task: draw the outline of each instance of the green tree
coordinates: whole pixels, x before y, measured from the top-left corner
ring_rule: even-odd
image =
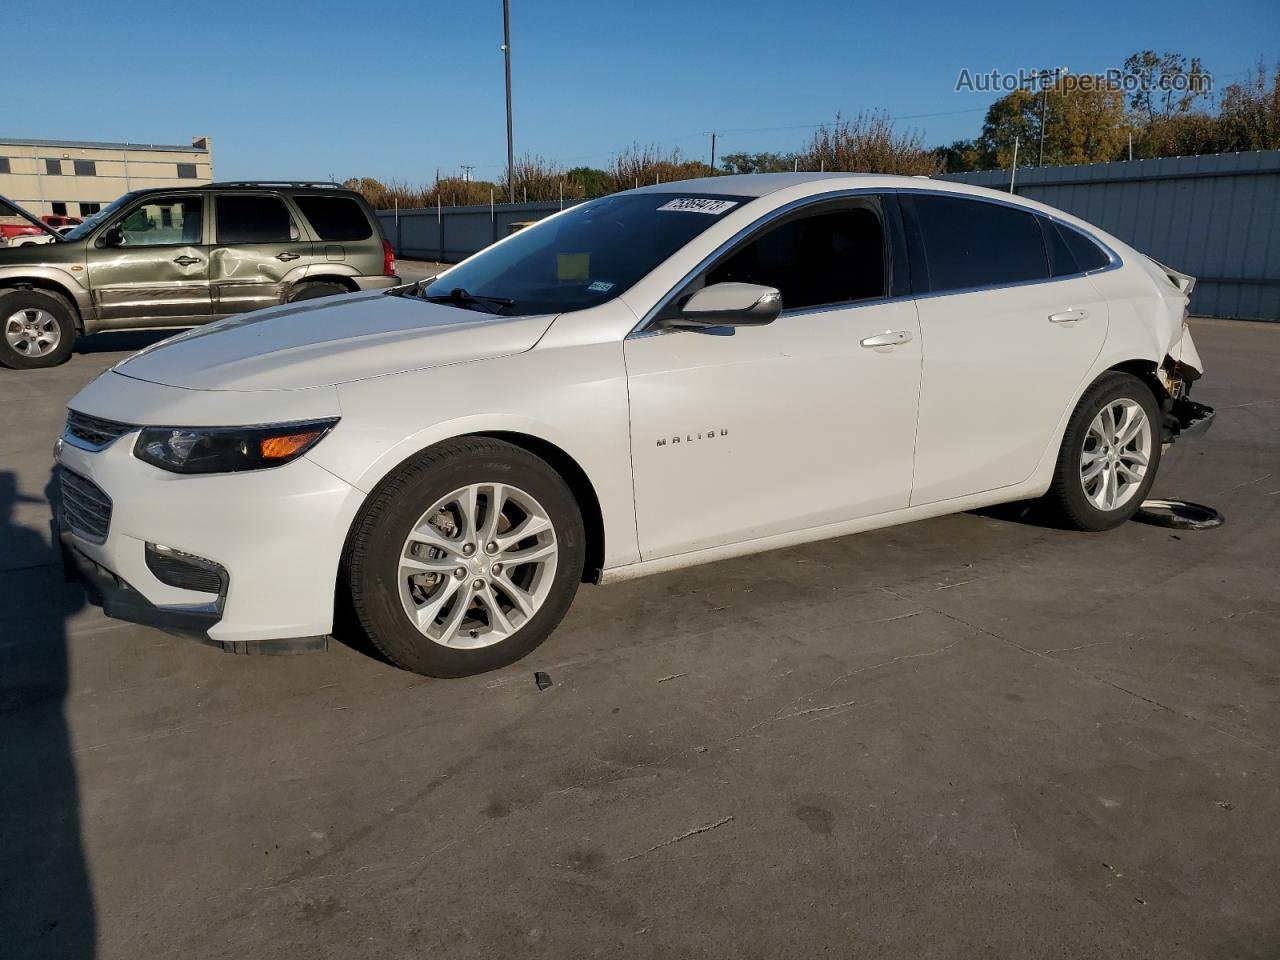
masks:
[[[798,154],[792,153],[760,152],[756,153],[738,152],[724,155],[721,161],[722,170],[730,174],[749,174],[756,173],[789,172],[793,170],[798,160]]]
[[[1190,112],[1199,100],[1206,100],[1212,87],[1198,57],[1189,59],[1181,53],[1167,52],[1159,55],[1149,49],[1131,54],[1124,62],[1125,72],[1137,78],[1138,86],[1130,95],[1129,108],[1149,127],[1162,120]]]
[[[574,185],[575,195],[591,199],[607,195],[614,191],[614,177],[607,171],[590,167],[576,167],[567,171],[565,175],[566,181]]]

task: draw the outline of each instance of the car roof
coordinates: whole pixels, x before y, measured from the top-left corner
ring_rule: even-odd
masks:
[[[177,186],[140,188],[129,192],[136,196],[158,193],[167,194],[215,190],[222,193],[253,192],[308,193],[339,196],[362,197],[358,192],[337,184],[322,182],[246,181],[233,181]]]
[[[652,192],[669,193],[676,189],[699,193],[732,195],[748,197],[761,197],[789,187],[811,184],[831,189],[846,187],[884,187],[921,186],[921,181],[929,178],[863,173],[834,172],[830,173],[788,173],[736,174],[706,177],[648,185],[638,188],[639,192]]]

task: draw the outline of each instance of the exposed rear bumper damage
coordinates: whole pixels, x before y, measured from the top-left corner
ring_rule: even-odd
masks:
[[[1185,320],[1176,340],[1172,343],[1158,371],[1158,377],[1168,393],[1162,402],[1164,442],[1168,443],[1178,438],[1193,438],[1204,434],[1211,425],[1215,415],[1214,409],[1189,398],[1190,386],[1203,375],[1202,364]]]

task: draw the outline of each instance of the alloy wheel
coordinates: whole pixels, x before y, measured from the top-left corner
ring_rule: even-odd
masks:
[[[48,311],[34,307],[23,308],[12,314],[5,320],[4,329],[5,338],[10,347],[20,355],[26,357],[39,357],[49,354],[57,348],[61,338],[61,332],[55,317]]]
[[[1086,434],[1080,457],[1080,480],[1086,495],[1095,507],[1103,511],[1114,511],[1128,503],[1137,493],[1147,473],[1153,446],[1153,435],[1150,420],[1141,404],[1131,398],[1118,398],[1107,402],[1094,418]]]
[[[406,614],[419,631],[432,641],[451,648],[474,649],[504,641],[530,621],[544,603],[553,585],[559,553],[554,527],[546,510],[529,493],[510,485],[493,482],[472,484],[443,496],[419,517],[406,537],[398,562],[399,595]]]

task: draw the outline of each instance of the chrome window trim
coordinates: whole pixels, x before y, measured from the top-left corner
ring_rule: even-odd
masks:
[[[858,301],[850,301],[781,311],[778,319],[911,300],[927,299],[1058,282],[1100,274],[1123,267],[1124,261],[1112,248],[1094,235],[1055,215],[997,197],[977,197],[963,192],[910,187],[905,188],[866,187],[845,189],[801,198],[778,207],[744,227],[705,257],[647,312],[624,339],[628,339],[678,332],[677,328],[655,329],[651,326],[662,311],[692,279],[744,238],[777,219],[808,206],[858,196],[900,195],[904,194],[942,196],[1004,206],[1044,218],[1082,235],[1105,253],[1109,261],[1107,265],[1092,270],[1015,282],[990,284]]]

